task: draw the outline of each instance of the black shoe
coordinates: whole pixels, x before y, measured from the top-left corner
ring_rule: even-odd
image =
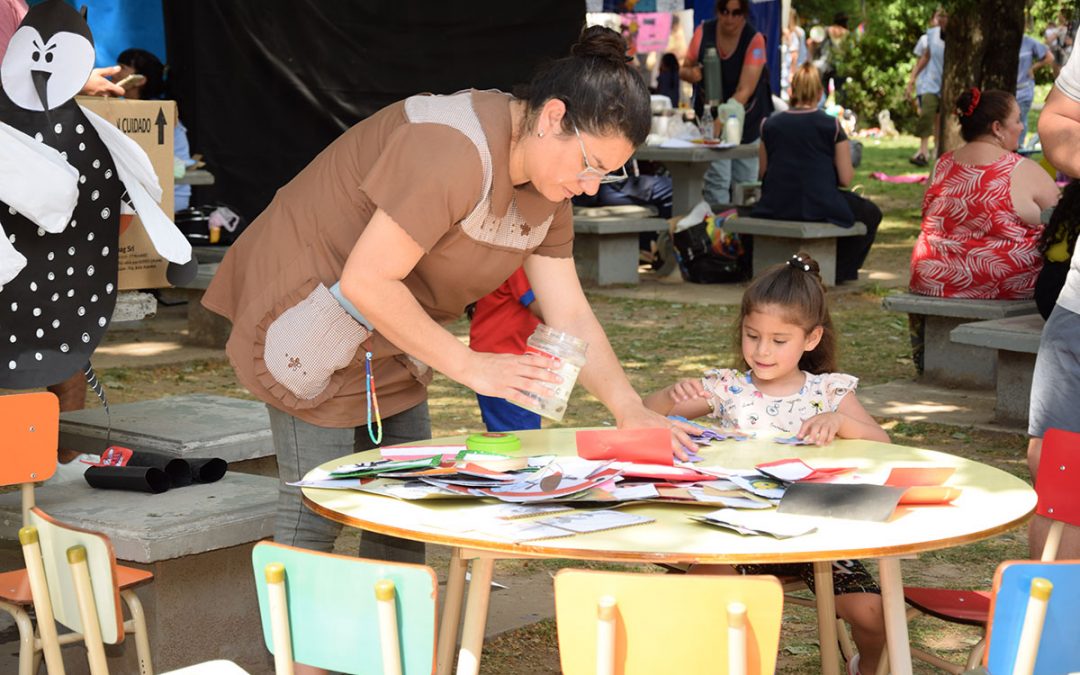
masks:
[[[921,153],[909,158],[909,162],[915,166],[924,167],[928,165],[928,160],[926,156]]]

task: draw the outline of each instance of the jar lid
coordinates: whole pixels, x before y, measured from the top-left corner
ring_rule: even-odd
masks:
[[[516,435],[509,433],[486,432],[488,433],[479,433],[470,435],[466,440],[466,447],[468,450],[501,453],[510,453],[521,449],[521,441]]]

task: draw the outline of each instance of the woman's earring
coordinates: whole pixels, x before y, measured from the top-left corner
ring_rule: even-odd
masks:
[[[539,138],[543,138],[544,134],[543,130],[538,130],[537,135]]]

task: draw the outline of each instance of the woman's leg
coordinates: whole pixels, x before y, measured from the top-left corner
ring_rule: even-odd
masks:
[[[850,191],[841,191],[857,222],[863,223],[867,229],[866,235],[859,237],[842,237],[837,240],[837,252],[836,273],[838,282],[857,280],[859,270],[863,265],[873,243],[882,218],[882,211],[872,202]]]
[[[419,564],[425,564],[425,543],[366,531],[361,536],[359,555],[364,558]],[[382,446],[431,439],[431,426],[428,404],[424,401],[416,406],[383,420]],[[370,438],[366,425],[356,428],[353,451],[359,452],[377,447]]]
[[[322,427],[311,424],[268,405],[274,447],[277,457],[280,482],[275,531],[275,542],[323,552],[331,552],[342,525],[316,514],[302,504],[300,488],[287,485],[300,479],[308,472],[317,466],[353,452],[354,430]]]

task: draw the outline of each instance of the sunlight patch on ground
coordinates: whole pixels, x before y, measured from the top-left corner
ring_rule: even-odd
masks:
[[[112,345],[101,345],[96,349],[97,353],[113,356],[153,356],[177,351],[183,348],[182,343],[171,341],[152,341],[148,342],[135,342]]]

